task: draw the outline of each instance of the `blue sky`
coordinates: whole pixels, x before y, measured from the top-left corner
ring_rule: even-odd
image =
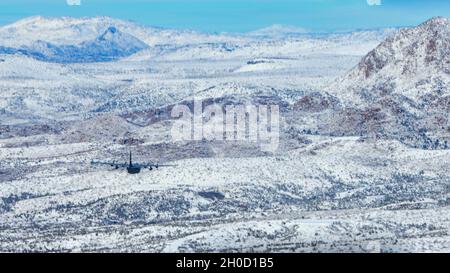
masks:
[[[441,16],[450,17],[450,0],[445,0],[0,0],[0,25],[4,25],[25,17],[36,15],[49,16],[71,16],[75,17],[94,16],[108,16],[135,21],[145,25],[212,32],[245,32],[277,24],[297,26],[313,31],[342,31],[356,29],[367,29],[384,27],[416,25],[433,16]],[[81,6],[69,6],[66,1],[81,1]],[[381,1],[381,5],[369,5],[368,1]]]

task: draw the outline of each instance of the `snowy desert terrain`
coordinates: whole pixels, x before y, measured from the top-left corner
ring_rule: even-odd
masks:
[[[104,17],[79,19],[31,17],[0,28],[0,252],[450,252],[450,244],[450,19],[435,17],[414,28],[357,31],[345,33],[311,33],[279,25],[245,34],[213,34],[145,27],[130,22]],[[280,144],[275,152],[264,152],[256,143],[210,140],[174,142],[171,137],[172,119],[169,113],[175,104],[189,104],[194,98],[221,104],[277,104],[280,108]],[[90,165],[93,160],[126,162],[130,149],[138,162],[155,161],[177,165],[131,175],[124,170]]]

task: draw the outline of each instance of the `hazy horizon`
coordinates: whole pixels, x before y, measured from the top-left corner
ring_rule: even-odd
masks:
[[[178,0],[170,0],[166,1],[158,0],[81,0],[78,6],[78,0],[43,0],[38,2],[30,0],[19,0],[13,1],[8,0],[0,2],[0,26],[7,25],[28,17],[36,16],[53,17],[74,17],[74,18],[103,16],[132,21],[142,25],[173,29],[185,29],[204,32],[220,32],[243,33],[257,30],[275,25],[289,26],[304,29],[310,32],[338,32],[367,29],[413,26],[436,16],[450,17],[450,2],[437,0],[425,1],[414,0],[410,1],[402,0],[344,0],[340,1],[326,0],[281,0],[277,1],[271,0],[258,1],[254,0],[190,0],[186,1]]]

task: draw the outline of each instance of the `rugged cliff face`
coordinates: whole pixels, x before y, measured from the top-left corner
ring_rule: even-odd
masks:
[[[395,137],[411,144],[417,147],[429,149],[448,147],[450,128],[449,118],[450,110],[450,19],[438,17],[429,20],[414,28],[401,30],[395,35],[388,38],[377,47],[362,58],[359,64],[346,75],[340,78],[328,88],[329,92],[341,100],[343,110],[334,117],[342,117],[349,129],[345,132],[360,131],[361,126],[365,128],[364,124],[371,124],[375,122],[377,126],[362,133],[375,133],[379,135]],[[355,112],[366,113],[378,113],[377,115],[369,114],[361,114],[352,124],[353,117]]]
[[[401,30],[395,35],[388,38],[376,48],[367,54],[356,67],[334,85],[329,88],[348,103],[365,104],[375,103],[380,100],[384,100],[388,97],[399,97],[417,107],[424,102],[435,96],[444,99],[450,95],[450,19],[439,17],[429,20],[415,28]]]
[[[367,79],[375,75],[385,68],[398,68],[390,72],[400,72],[401,75],[414,75],[422,70],[425,66],[429,69],[434,69],[441,72],[449,72],[449,64],[450,58],[449,54],[450,46],[450,20],[438,17],[430,20],[420,25],[416,28],[401,31],[395,36],[388,39],[374,50],[369,53],[360,63],[357,70]]]

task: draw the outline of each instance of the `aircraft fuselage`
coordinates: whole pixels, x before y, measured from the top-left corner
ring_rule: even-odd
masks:
[[[131,167],[127,167],[127,172],[130,174],[136,174],[140,173],[141,169],[142,168],[137,167],[129,166]]]

